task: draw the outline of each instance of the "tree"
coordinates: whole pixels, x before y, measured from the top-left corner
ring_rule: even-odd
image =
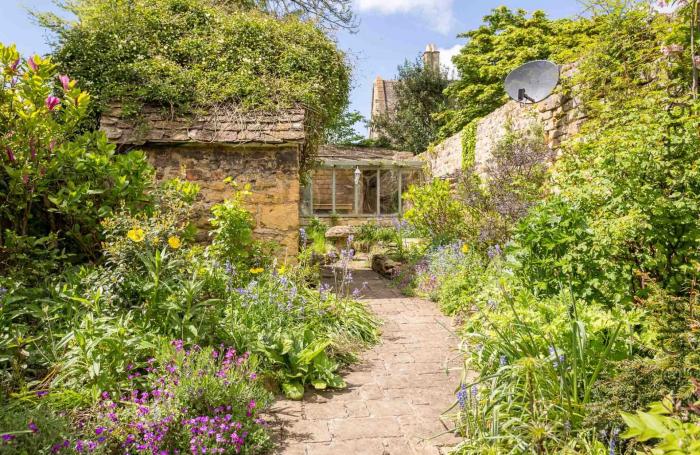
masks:
[[[356,29],[357,24],[352,7],[352,0],[243,0],[254,4],[257,8],[280,16],[293,15],[297,15],[317,21],[321,27],[332,30],[341,28],[351,30]]]
[[[434,114],[444,110],[447,106],[447,97],[444,92],[448,85],[447,71],[443,68],[437,71],[431,68],[426,68],[420,60],[412,62],[407,61],[398,68],[398,81],[396,85],[396,92],[397,102],[394,111],[373,120],[372,128],[378,131],[394,148],[419,153],[425,151],[430,143],[435,140],[440,124],[434,119]]]
[[[560,64],[575,60],[580,55],[580,50],[594,33],[594,22],[589,19],[572,19],[549,20],[543,11],[535,11],[528,18],[527,11],[520,9],[515,12],[502,5],[483,18],[485,24],[478,28],[458,35],[468,41],[453,60],[460,77],[445,92],[454,102],[454,106],[442,111],[435,120],[442,125],[438,138],[443,139],[459,131],[470,122],[491,112],[506,102],[508,98],[503,87],[503,81],[511,70],[528,61],[539,59],[550,59]]]
[[[357,111],[350,111],[346,110],[325,130],[325,135],[324,142],[328,144],[341,145],[361,145],[367,140],[355,130],[355,126],[359,123],[364,124],[367,120]]]

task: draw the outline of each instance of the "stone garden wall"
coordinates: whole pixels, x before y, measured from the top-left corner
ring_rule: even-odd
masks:
[[[165,118],[161,110],[146,110],[140,122],[124,120],[118,107],[103,115],[101,126],[110,139],[123,148],[137,148],[146,152],[159,180],[179,177],[198,184],[201,189],[196,208],[197,218],[196,222],[201,240],[207,239],[211,206],[222,201],[231,195],[233,189],[223,181],[229,176],[241,185],[250,184],[252,193],[247,207],[255,219],[255,235],[258,239],[275,241],[282,246],[281,255],[297,253],[298,240],[300,188],[299,183],[299,166],[304,137],[304,111],[287,111],[274,115],[270,113],[229,116],[218,114],[195,118]]]
[[[535,105],[524,105],[514,101],[509,102],[478,121],[472,144],[477,171],[483,171],[485,163],[490,160],[493,147],[505,136],[508,127],[514,132],[526,130],[538,124],[542,127],[546,143],[555,150],[559,149],[561,144],[578,132],[586,117],[579,100],[565,92],[569,92],[560,85],[559,90],[543,101]],[[463,132],[459,132],[436,146],[431,150],[418,155],[426,162],[427,173],[432,177],[447,178],[455,175],[461,171],[463,164]],[[568,81],[576,70],[573,65],[562,68],[562,81]]]

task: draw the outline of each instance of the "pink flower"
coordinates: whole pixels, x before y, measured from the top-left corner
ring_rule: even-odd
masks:
[[[33,56],[31,56],[27,61],[28,64],[32,70],[36,72],[38,70],[38,66],[35,59],[36,59],[37,56],[35,55]]]
[[[55,109],[54,108],[60,104],[60,99],[54,96],[50,95],[51,96],[48,96],[45,102],[46,107],[51,111]]]
[[[10,70],[11,68],[12,72],[16,71],[21,61],[21,60],[19,57],[17,60],[10,65]]]
[[[15,160],[15,156],[11,148],[8,146],[7,148],[6,146],[6,151],[8,158],[8,159],[10,162],[14,162]]]
[[[70,89],[71,81],[68,75],[59,75],[59,79],[61,83],[64,90],[65,91],[71,90]]]

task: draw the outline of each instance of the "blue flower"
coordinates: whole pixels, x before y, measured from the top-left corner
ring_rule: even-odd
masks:
[[[467,393],[466,387],[463,383],[457,393],[457,398],[460,408],[464,409],[466,405]]]
[[[501,355],[499,360],[500,366],[505,366],[507,364],[507,360],[505,355]]]

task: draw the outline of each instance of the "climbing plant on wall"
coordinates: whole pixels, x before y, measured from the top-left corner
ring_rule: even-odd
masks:
[[[541,11],[536,11],[529,15],[522,9],[513,11],[502,5],[483,18],[484,24],[459,36],[468,40],[453,61],[459,73],[459,79],[454,81],[446,90],[446,94],[454,101],[454,105],[437,114],[434,120],[442,126],[436,139],[441,140],[457,132],[474,119],[486,115],[507,101],[507,97],[503,88],[503,81],[508,72],[525,62],[538,59],[550,59],[560,64],[575,60],[585,46],[596,33],[595,19],[550,19]]]
[[[51,13],[36,14],[40,23],[55,33],[54,58],[61,70],[79,79],[96,101],[92,127],[107,102],[121,102],[127,111],[136,112],[142,104],[160,105],[171,111],[190,113],[216,105],[230,103],[243,110],[261,109],[268,110],[301,106],[306,108],[310,143],[316,143],[325,125],[332,123],[347,104],[350,73],[343,54],[319,28],[294,16],[274,17],[254,9],[242,9],[234,4],[212,0],[138,0],[124,1],[74,0],[65,7],[78,18],[76,22],[68,22]]]

